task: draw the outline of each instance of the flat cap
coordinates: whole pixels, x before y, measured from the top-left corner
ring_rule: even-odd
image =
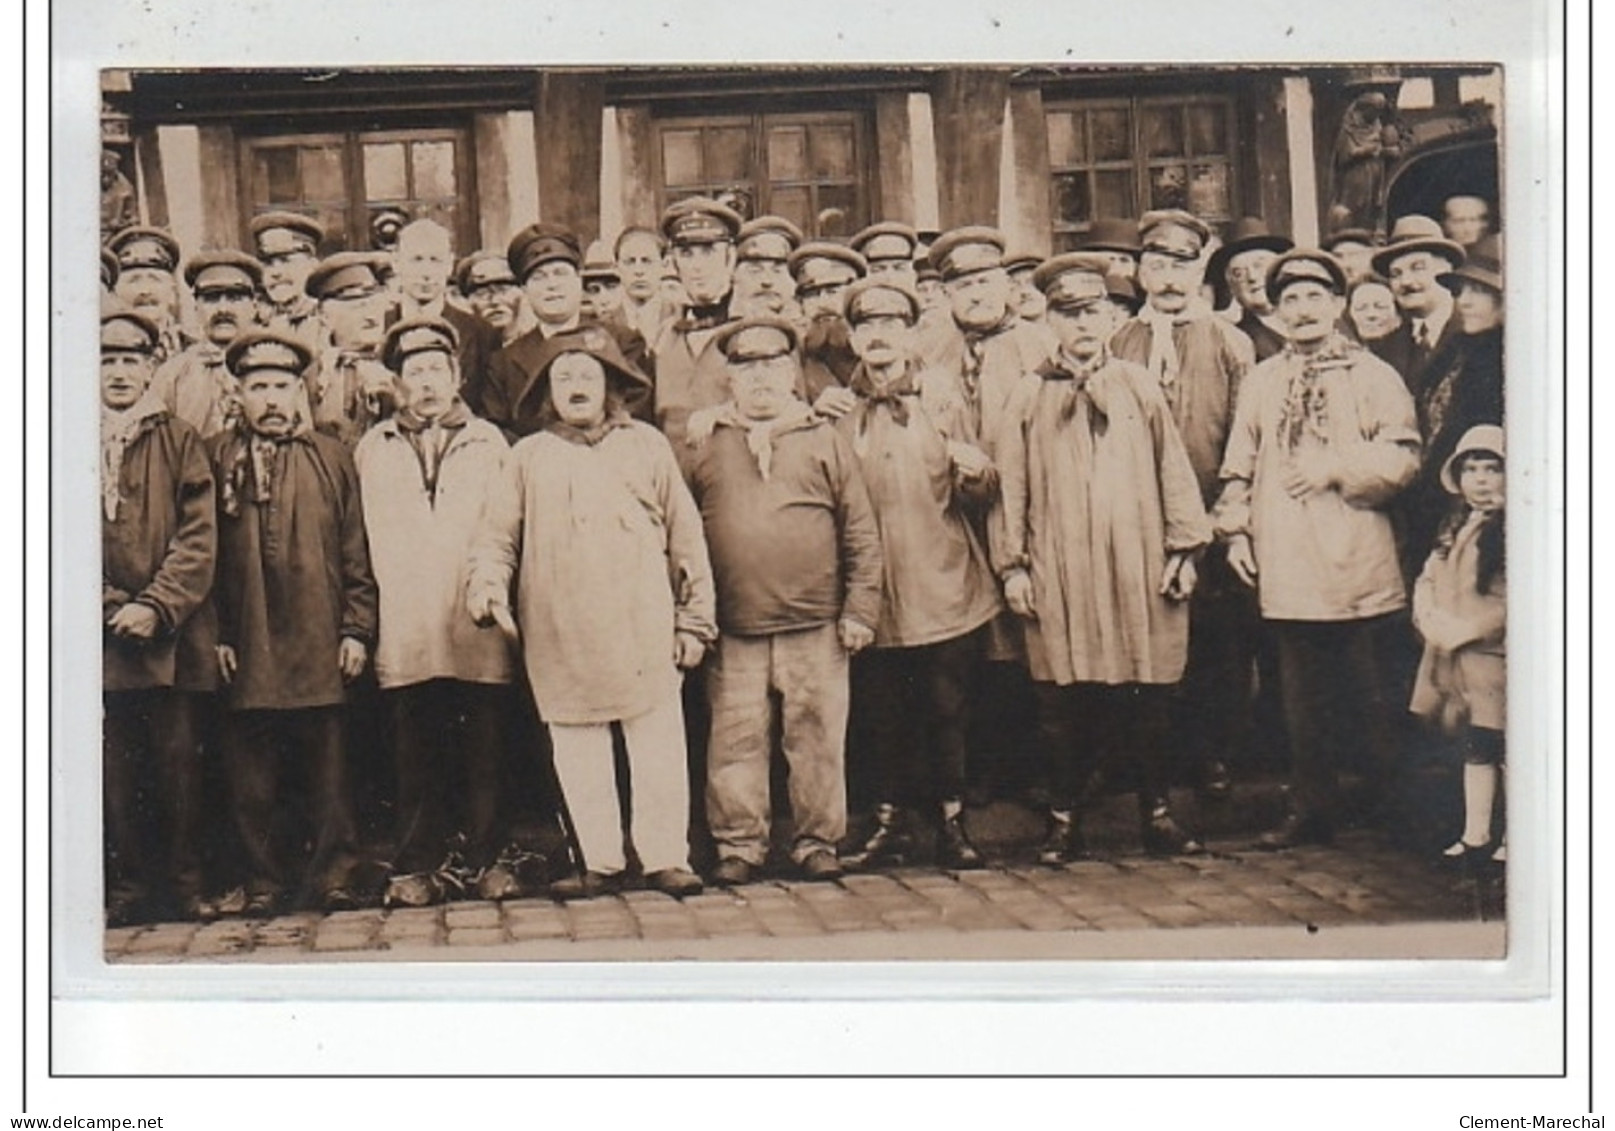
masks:
[[[745,222],[739,230],[737,238],[737,260],[787,262],[792,252],[803,244],[804,236],[799,227],[785,217],[764,215]]]
[[[312,354],[308,347],[294,337],[272,331],[253,331],[242,335],[232,342],[225,352],[225,364],[230,373],[238,378],[243,378],[254,371],[267,370],[284,371],[300,377],[312,361]]]
[[[254,258],[234,248],[204,250],[191,257],[185,264],[184,281],[193,291],[204,287],[245,283],[255,290],[262,286],[262,265]]]
[[[582,266],[582,251],[577,236],[565,226],[546,222],[538,222],[528,226],[514,235],[508,244],[506,257],[509,265],[518,280],[524,282],[535,268],[547,262],[564,261],[576,268]]]
[[[468,296],[474,291],[484,287],[503,284],[518,285],[505,254],[499,251],[484,249],[470,253],[457,263],[453,277],[457,288],[462,295]]]
[[[882,221],[867,226],[852,236],[848,243],[850,247],[865,257],[866,261],[901,260],[912,261],[919,246],[919,236],[911,225],[895,221]]]
[[[433,317],[419,317],[402,320],[389,328],[382,343],[381,358],[384,365],[395,373],[400,372],[405,359],[414,354],[437,351],[456,358],[459,346],[459,336],[453,326],[444,319]]]
[[[1308,281],[1321,283],[1338,295],[1344,295],[1347,285],[1344,268],[1335,256],[1319,249],[1296,248],[1281,254],[1269,265],[1265,287],[1269,302],[1276,306],[1284,290],[1292,284]]]
[[[717,347],[731,363],[763,359],[794,353],[800,341],[797,329],[790,320],[771,315],[756,315],[732,321],[721,326],[714,337]]]
[[[800,290],[849,282],[848,270],[853,278],[861,278],[868,274],[867,262],[858,253],[843,245],[824,241],[813,241],[802,245],[792,252],[788,260],[788,267]]]
[[[999,229],[983,226],[967,226],[946,231],[931,244],[928,254],[943,280],[951,280],[966,275],[1003,266],[1005,239]]]
[[[916,293],[909,287],[888,276],[876,275],[857,280],[848,286],[842,295],[844,316],[849,325],[855,325],[866,318],[881,315],[902,317],[911,324],[917,321],[921,313],[921,303]]]
[[[119,352],[152,355],[158,351],[161,338],[160,329],[152,320],[128,307],[113,305],[103,309],[100,319],[100,348],[103,353]]]
[[[131,226],[116,233],[107,242],[107,247],[114,253],[122,270],[137,268],[155,268],[171,272],[179,266],[180,250],[175,238],[165,229],[147,226]]]
[[[1147,211],[1139,220],[1139,238],[1142,251],[1162,254],[1181,259],[1197,259],[1212,235],[1209,226],[1191,213],[1179,208]]]
[[[338,252],[324,259],[311,271],[305,283],[305,293],[316,299],[361,297],[381,290],[391,266],[385,254],[374,252]]]
[[[298,251],[317,253],[318,248],[325,238],[325,231],[318,221],[304,214],[290,211],[278,210],[260,214],[252,218],[249,227],[259,256],[280,255]]]
[[[733,209],[713,199],[704,197],[689,197],[671,204],[661,216],[660,229],[663,237],[672,244],[701,244],[733,241],[737,238],[743,222],[741,215]]]

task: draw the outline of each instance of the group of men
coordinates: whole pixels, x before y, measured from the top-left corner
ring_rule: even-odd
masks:
[[[1492,237],[1457,243],[1430,217],[1403,216],[1382,246],[1368,232],[1338,232],[1312,250],[1244,219],[1223,240],[1182,210],[1096,222],[1077,252],[1019,257],[987,226],[932,233],[882,221],[844,243],[810,240],[792,222],[690,197],[608,247],[546,222],[455,261],[450,233],[428,219],[402,225],[390,252],[325,251],[319,223],[289,211],[255,217],[252,252],[208,249],[186,259],[163,229],[124,227],[104,247],[101,327],[106,896],[109,922],[363,903],[351,752],[357,698],[391,755],[390,903],[428,904],[464,886],[489,899],[521,892],[501,771],[527,686],[546,726],[572,852],[554,893],[568,899],[617,889],[638,855],[648,884],[674,895],[750,881],[769,862],[775,808],[790,810],[789,867],[812,880],[928,854],[951,869],[985,862],[964,821],[967,800],[1014,780],[1048,813],[1040,860],[1053,866],[1082,855],[1081,812],[1105,780],[1137,790],[1143,848],[1164,856],[1205,851],[1170,803],[1179,779],[1225,797],[1261,684],[1275,683],[1288,743],[1291,809],[1264,847],[1328,840],[1341,820],[1336,775],[1345,768],[1382,775],[1395,749],[1408,581],[1435,538],[1432,486],[1459,433],[1502,418],[1501,271]],[[1348,293],[1372,272],[1394,293],[1401,326],[1366,345],[1347,316]],[[202,805],[204,759],[223,761],[229,822]],[[227,839],[237,847],[204,879],[201,845]],[[788,766],[786,805],[769,796],[776,748]],[[849,833],[849,778],[871,820]],[[464,867],[446,880],[440,862],[453,844]],[[628,796],[616,794],[624,746]]]

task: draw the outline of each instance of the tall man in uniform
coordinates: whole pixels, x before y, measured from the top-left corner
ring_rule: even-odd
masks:
[[[1109,346],[1115,357],[1144,366],[1159,385],[1181,437],[1200,488],[1203,505],[1209,508],[1217,497],[1219,472],[1240,383],[1255,361],[1250,338],[1212,311],[1199,295],[1205,268],[1203,253],[1211,231],[1188,211],[1148,211],[1139,222],[1141,253],[1137,281],[1146,296],[1145,306],[1116,332]],[[1253,668],[1261,631],[1249,593],[1228,570],[1221,552],[1213,547],[1201,562],[1201,577],[1190,603],[1190,655],[1182,686],[1182,743],[1198,769],[1202,785],[1213,795],[1225,794],[1230,786],[1227,761],[1251,727]]]

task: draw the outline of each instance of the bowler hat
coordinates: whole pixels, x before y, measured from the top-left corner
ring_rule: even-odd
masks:
[[[1079,241],[1078,251],[1104,251],[1130,254],[1136,259],[1142,250],[1139,241],[1139,222],[1130,218],[1101,217],[1092,222],[1087,232]]]
[[[1228,265],[1233,257],[1243,252],[1254,250],[1266,250],[1281,254],[1295,246],[1291,239],[1281,234],[1273,233],[1263,219],[1255,217],[1244,217],[1236,221],[1226,241],[1209,257],[1206,275],[1220,295],[1224,295],[1226,287],[1225,278]],[[1226,296],[1215,304],[1219,307],[1226,305]]]

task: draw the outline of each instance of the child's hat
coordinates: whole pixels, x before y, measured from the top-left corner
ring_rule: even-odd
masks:
[[[1480,454],[1492,455],[1500,460],[1504,459],[1504,431],[1501,426],[1493,424],[1484,424],[1471,427],[1462,436],[1452,455],[1443,466],[1440,476],[1441,485],[1450,494],[1459,494],[1458,475],[1459,464],[1467,455]]]

